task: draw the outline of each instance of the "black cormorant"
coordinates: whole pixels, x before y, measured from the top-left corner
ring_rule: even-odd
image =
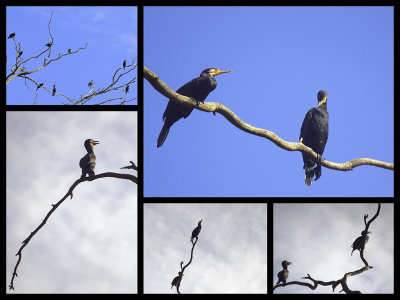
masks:
[[[126,95],[129,90],[129,85],[127,85],[125,91],[125,93]]]
[[[22,56],[23,52],[22,50],[19,52],[18,53],[17,58]]]
[[[45,45],[47,47],[51,47],[52,46],[52,42],[50,42]]]
[[[126,64],[126,60],[124,60],[123,65],[124,70],[125,70]]]
[[[213,78],[216,76],[224,73],[233,72],[230,70],[220,70],[216,68],[208,68],[203,71],[200,76],[192,80],[181,87],[175,92],[185,96],[192,97],[198,102],[204,102],[210,92],[214,90],[217,85],[217,81]],[[169,100],[168,104],[164,113],[163,116],[164,123],[158,138],[157,143],[157,147],[161,147],[167,137],[170,127],[181,118],[187,118],[193,110],[193,108],[187,107]]]
[[[72,53],[72,49],[68,49],[68,53],[71,54]]]
[[[359,250],[360,251],[364,248],[365,244],[369,241],[369,237],[368,234],[372,233],[368,231],[365,234],[365,231],[362,231],[361,234],[361,236],[357,238],[351,246],[353,249],[351,253],[351,256],[355,250]]]
[[[179,281],[180,283],[182,272],[178,272],[178,276],[175,277],[171,283],[171,290],[173,286],[178,286]]]
[[[54,96],[56,92],[56,89],[55,85],[53,85],[52,96]]]
[[[93,85],[93,80],[91,80],[88,84],[89,88],[91,89]]]
[[[287,270],[288,265],[292,264],[292,263],[285,260],[282,263],[283,270],[281,271],[277,274],[278,278],[278,283],[277,281],[276,285],[280,283],[281,282],[285,284],[289,274],[288,268]]]
[[[96,163],[96,157],[93,150],[95,145],[99,144],[99,142],[92,139],[87,139],[84,143],[84,147],[85,147],[88,153],[80,160],[79,165],[81,167],[82,171],[81,179],[86,177],[86,173],[90,176],[94,176],[95,174],[93,170],[94,170]]]
[[[329,115],[327,111],[327,99],[328,95],[326,91],[320,90],[318,93],[318,107],[311,108],[307,113],[302,124],[299,142],[300,142],[309,147],[320,156],[322,156],[328,137],[328,125]],[[317,164],[317,165],[314,169],[315,162],[306,154],[302,153],[304,164],[303,169],[305,169],[305,183],[309,186],[311,185],[315,174],[315,180],[319,179],[321,175],[321,166]]]
[[[198,237],[198,236],[200,232],[202,227],[201,224],[202,220],[201,219],[198,223],[198,225],[192,232],[191,241],[193,244],[193,239]]]
[[[40,83],[37,87],[37,90],[44,85],[44,83]]]
[[[14,38],[16,34],[15,32],[13,33],[12,33],[9,35],[7,39],[12,38]]]

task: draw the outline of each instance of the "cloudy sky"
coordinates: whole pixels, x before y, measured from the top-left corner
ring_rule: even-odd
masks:
[[[194,249],[194,257],[192,262],[185,270],[183,279],[180,288],[180,293],[266,293],[267,289],[267,204],[212,204],[205,203],[201,204],[144,204],[144,293],[176,293],[176,289],[171,289],[171,282],[180,270],[180,262],[184,260],[184,266],[189,260],[192,245],[190,241],[192,230],[196,227],[199,220],[203,220],[199,239]]]
[[[104,178],[89,182],[80,183],[75,189],[73,200],[66,199],[50,217],[46,224],[31,240],[22,253],[22,259],[18,269],[18,276],[14,281],[15,290],[11,293],[104,293],[137,292],[137,186],[130,181],[112,178]],[[22,242],[40,223],[54,204],[66,194],[69,188],[80,176],[79,160],[86,154],[83,144],[86,139],[91,138],[101,142],[94,150],[97,157],[96,173],[111,172],[127,173],[137,175],[133,170],[123,170],[119,168],[128,165],[130,160],[137,162],[137,112],[44,112],[6,112],[7,135],[6,146],[7,155],[6,168],[7,191],[6,249],[7,253],[6,267],[7,289],[17,259],[16,254]]]
[[[370,219],[376,214],[378,204],[274,204],[274,286],[277,281],[276,274],[282,269],[281,263],[284,259],[293,262],[289,267],[289,280],[312,282],[301,278],[310,274],[312,278],[324,281],[338,280],[347,272],[358,270],[364,266],[356,249],[351,257],[351,245],[364,229],[363,215],[368,213]],[[364,257],[373,268],[358,275],[349,278],[347,282],[350,290],[358,290],[364,293],[394,293],[394,246],[393,241],[394,237],[393,204],[383,203],[378,217],[372,223],[369,229],[372,233],[364,251]],[[306,287],[297,285],[276,288],[275,293],[332,293],[332,288],[320,286],[314,291]],[[339,285],[334,292],[338,293],[341,289]]]
[[[53,84],[56,84],[57,92],[65,95],[73,99],[79,99],[80,95],[88,92],[88,84],[90,80],[94,81],[96,90],[107,87],[112,81],[112,77],[117,69],[122,67],[123,60],[127,60],[128,66],[137,56],[137,8],[133,6],[99,6],[95,7],[75,6],[13,6],[7,7],[6,14],[7,37],[11,32],[16,32],[15,41],[20,44],[23,51],[22,59],[27,60],[32,56],[36,56],[46,49],[45,45],[51,40],[48,29],[48,25],[52,11],[53,15],[50,27],[54,41],[51,58],[57,58],[59,54],[66,54],[69,48],[74,51],[88,44],[85,50],[81,50],[75,54],[63,57],[57,61],[53,62],[43,69],[29,76],[39,83],[44,82],[46,88],[52,90]],[[24,79],[16,78],[7,85],[7,104],[20,104],[31,105],[37,95],[36,103],[57,105],[68,100],[61,96],[53,96],[42,88],[36,92],[36,85],[29,80],[26,88]],[[6,40],[8,60],[7,74],[9,74],[16,57],[15,45],[12,38]],[[22,64],[30,71],[39,68],[43,63],[44,55]],[[108,93],[104,96],[99,96],[95,103],[100,102],[110,96],[121,97],[126,96],[122,90]],[[137,68],[122,78],[119,82],[126,83],[136,76]],[[131,86],[126,100],[137,97],[136,86]],[[137,100],[127,103],[137,105]]]

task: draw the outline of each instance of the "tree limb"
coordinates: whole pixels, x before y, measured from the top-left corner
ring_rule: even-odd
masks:
[[[196,237],[196,241],[194,243],[192,242],[191,256],[189,262],[183,267],[182,268],[183,262],[182,260],[181,265],[180,279],[176,285],[177,293],[180,294],[180,293],[179,289],[180,285],[183,275],[185,269],[191,264],[193,257],[193,251],[196,244],[198,240],[198,237]]]
[[[34,235],[44,226],[49,218],[52,214],[62,202],[70,196],[73,197],[73,191],[77,185],[83,182],[88,181],[92,181],[98,179],[107,177],[111,177],[129,180],[137,184],[137,177],[129,174],[123,174],[110,172],[106,172],[89,177],[81,178],[75,181],[69,189],[62,199],[55,204],[53,204],[51,209],[43,220],[36,229],[32,232],[30,234],[22,243],[23,244],[17,252],[16,256],[18,256],[18,260],[14,268],[9,288],[10,289],[14,290],[14,277],[18,277],[17,270],[18,267],[22,258],[22,251],[29,242]]]
[[[144,77],[158,92],[176,103],[206,112],[218,113],[225,117],[228,121],[238,128],[248,133],[268,139],[279,147],[288,151],[298,151],[309,154],[315,162],[327,168],[342,171],[350,171],[359,166],[364,165],[370,165],[390,170],[394,170],[394,164],[380,161],[368,158],[360,158],[351,160],[344,163],[338,163],[330,162],[322,158],[322,161],[318,161],[318,156],[312,149],[299,142],[288,142],[280,138],[273,132],[253,126],[243,121],[227,107],[220,103],[208,102],[197,102],[193,98],[184,96],[177,93],[171,89],[154,73],[146,67],[144,65]]]
[[[360,252],[360,256],[365,265],[365,266],[358,270],[350,272],[345,273],[343,277],[340,279],[326,282],[314,279],[308,274],[302,279],[309,279],[314,283],[312,284],[306,282],[294,281],[278,284],[273,287],[273,291],[278,287],[283,287],[289,285],[300,285],[308,287],[314,291],[319,285],[327,286],[331,285],[333,292],[337,286],[341,283],[342,289],[346,294],[361,294],[361,291],[353,291],[348,287],[347,282],[348,277],[357,275],[363,273],[363,272],[373,268],[371,265],[370,267],[364,258],[363,255],[364,248],[362,248]],[[366,222],[368,215],[364,215],[364,221],[366,225],[366,231],[371,223],[372,223],[379,214],[381,206],[379,202],[377,212],[373,218],[367,223]]]

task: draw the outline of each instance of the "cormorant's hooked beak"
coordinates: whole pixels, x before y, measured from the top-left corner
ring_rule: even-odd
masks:
[[[287,265],[291,265],[293,263],[291,262],[287,262]]]
[[[99,141],[93,141],[92,145],[93,143],[93,147],[94,146],[100,143]]]
[[[318,106],[320,106],[325,103],[326,103],[327,99],[327,97],[324,97],[323,99],[318,102]]]
[[[225,70],[215,69],[215,71],[213,75],[214,76],[215,76],[226,73],[232,72],[232,70]]]

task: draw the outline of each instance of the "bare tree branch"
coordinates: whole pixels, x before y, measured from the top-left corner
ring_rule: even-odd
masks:
[[[180,278],[176,286],[177,292],[179,295],[180,293],[179,289],[180,287],[181,282],[183,275],[183,274],[185,270],[191,263],[193,258],[193,254],[194,248],[198,240],[198,237],[196,237],[196,239],[194,243],[192,242],[191,256],[189,262],[183,267],[182,268],[183,262],[183,260],[180,265],[181,265],[181,272],[178,274],[180,274]]]
[[[367,261],[363,258],[364,246],[360,251],[360,256],[365,265],[365,266],[355,271],[345,273],[343,277],[340,279],[326,282],[314,279],[308,274],[302,279],[307,279],[312,280],[313,284],[306,282],[294,281],[278,284],[273,287],[273,291],[279,287],[283,287],[289,285],[300,285],[308,287],[314,291],[319,285],[327,286],[331,285],[333,292],[339,284],[342,286],[342,290],[347,294],[361,294],[361,291],[353,291],[348,287],[347,282],[348,277],[358,275],[374,267],[368,265]],[[377,212],[373,218],[367,223],[366,220],[368,218],[368,214],[364,215],[364,220],[366,227],[365,232],[370,225],[376,218],[379,214],[381,206],[379,202]]]
[[[110,172],[106,172],[92,176],[78,179],[72,185],[62,199],[55,204],[53,204],[51,209],[43,220],[36,229],[32,232],[30,234],[22,243],[23,244],[17,252],[16,256],[18,256],[18,260],[14,268],[9,288],[10,289],[14,290],[14,281],[15,277],[18,277],[17,270],[19,265],[22,258],[22,251],[32,238],[46,223],[49,218],[52,214],[62,202],[70,196],[72,200],[73,195],[73,191],[77,185],[83,182],[87,181],[91,181],[102,178],[110,177],[130,180],[131,181],[137,184],[137,177],[130,174],[123,174]]]
[[[248,133],[268,139],[279,147],[288,151],[298,151],[309,154],[313,158],[314,162],[330,169],[342,171],[350,171],[359,166],[364,165],[370,165],[387,169],[394,170],[394,164],[380,161],[368,158],[360,158],[351,160],[344,163],[338,163],[330,162],[322,158],[322,161],[318,161],[318,155],[310,148],[301,143],[287,142],[280,138],[273,132],[263,129],[255,127],[243,121],[228,108],[222,104],[211,102],[196,102],[193,98],[184,96],[177,93],[171,89],[154,73],[144,66],[144,78],[161,94],[175,102],[185,106],[208,112],[218,113],[225,117],[228,121],[238,128]]]

